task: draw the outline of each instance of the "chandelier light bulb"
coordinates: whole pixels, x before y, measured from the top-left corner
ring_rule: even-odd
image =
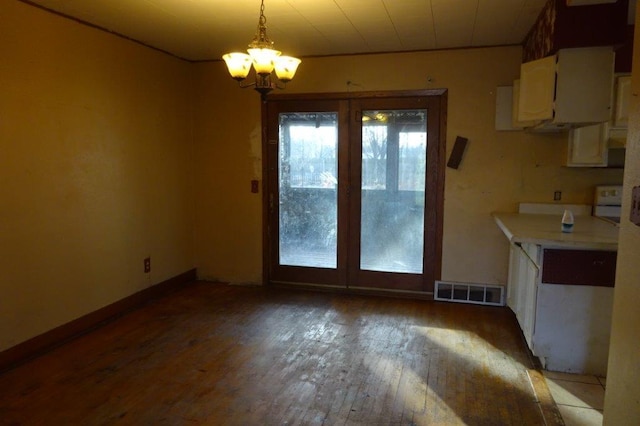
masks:
[[[301,62],[301,60],[297,58],[288,56],[282,56],[277,59],[275,66],[275,71],[277,76],[280,81],[284,82],[288,82],[292,80],[296,72],[298,66]]]
[[[253,63],[253,66],[256,72],[261,75],[269,75],[273,70],[278,57],[282,53],[279,51],[267,48],[249,48],[248,51]]]
[[[224,55],[223,58],[228,68],[229,72],[233,78],[240,81],[245,79],[248,75],[251,69],[252,59],[250,55],[243,53],[237,52],[233,52]]]

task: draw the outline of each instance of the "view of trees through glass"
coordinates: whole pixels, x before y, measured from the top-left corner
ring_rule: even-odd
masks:
[[[426,110],[388,110],[384,111],[362,111],[362,169],[360,231],[361,238],[360,251],[360,269],[385,272],[418,273],[423,272],[424,214],[427,142],[426,135]]]
[[[284,113],[280,115],[279,174],[279,195],[280,199],[279,220],[279,248],[281,265],[337,268],[337,156],[338,140],[337,113]]]
[[[362,111],[361,140],[361,155],[360,268],[365,270],[407,273],[423,273],[424,209],[427,155],[426,110]],[[279,132],[279,249],[281,265],[337,268],[338,154],[338,113],[326,112],[299,113],[280,113]]]

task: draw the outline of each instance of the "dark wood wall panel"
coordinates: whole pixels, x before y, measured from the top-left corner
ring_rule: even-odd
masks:
[[[523,42],[523,62],[539,59],[555,53],[560,49],[569,48],[612,45],[617,49],[617,56],[621,56],[618,72],[630,72],[630,54],[632,50],[628,45],[633,40],[628,37],[629,29],[627,24],[628,6],[628,0],[618,0],[616,3],[568,7],[565,0],[548,0],[532,29]]]

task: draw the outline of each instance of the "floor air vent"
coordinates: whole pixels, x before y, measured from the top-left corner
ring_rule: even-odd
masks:
[[[435,296],[435,300],[496,306],[504,306],[504,287],[497,285],[473,284],[454,282],[436,281]]]

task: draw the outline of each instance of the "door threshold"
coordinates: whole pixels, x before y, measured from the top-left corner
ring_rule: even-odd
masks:
[[[300,289],[346,294],[368,295],[402,298],[425,300],[434,300],[434,292],[422,292],[403,290],[384,289],[365,287],[347,287],[341,286],[310,283],[304,283],[277,281],[270,281],[270,284],[279,288]]]

